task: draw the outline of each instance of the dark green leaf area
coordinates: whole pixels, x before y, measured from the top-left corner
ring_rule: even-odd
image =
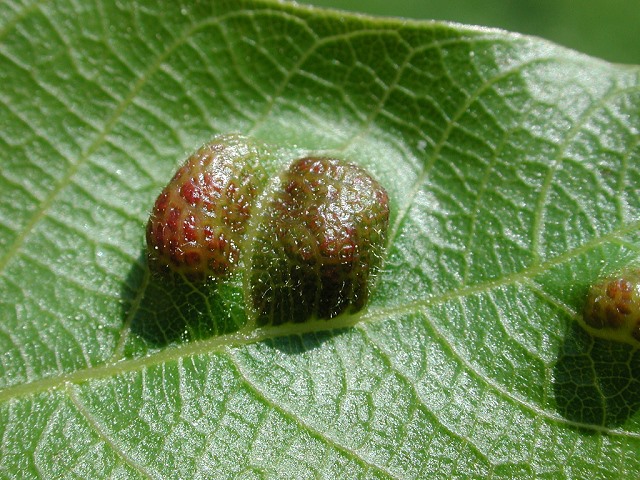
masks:
[[[143,342],[139,345],[133,344],[127,348],[126,355],[134,357],[146,352],[148,348],[157,348],[207,339],[236,331],[246,323],[246,312],[242,307],[240,282],[237,275],[227,276],[224,283],[212,281],[204,282],[196,281],[178,272],[164,271],[160,273],[153,273],[147,278],[143,280],[145,293],[134,311],[133,317],[129,319],[131,332]],[[132,282],[137,281],[138,274],[132,270],[130,277]],[[140,256],[143,260],[146,256],[146,251]],[[131,309],[127,306],[127,313],[131,314]]]
[[[591,336],[575,323],[562,346],[554,371],[554,392],[559,412],[566,418],[574,422],[582,428],[588,425],[594,425],[606,428],[618,427],[626,422],[640,410],[640,351],[624,343]]]

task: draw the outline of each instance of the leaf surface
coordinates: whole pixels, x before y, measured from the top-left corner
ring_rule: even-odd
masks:
[[[0,402],[0,473],[6,478],[456,478],[471,477],[636,478],[640,473],[640,354],[630,346],[589,337],[578,325],[586,289],[596,278],[637,261],[640,244],[640,68],[614,66],[535,39],[499,31],[450,24],[374,19],[265,1],[167,2],[58,2],[9,1],[0,6]],[[362,164],[388,189],[391,206],[391,235],[373,298],[362,313],[325,322],[248,329],[244,297],[234,282],[213,288],[154,278],[145,265],[144,227],[154,199],[181,160],[218,133],[246,133],[272,146],[276,163],[310,151],[328,153]]]

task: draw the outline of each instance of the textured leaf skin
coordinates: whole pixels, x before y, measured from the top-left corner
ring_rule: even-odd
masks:
[[[96,2],[8,0],[0,2],[0,429],[0,478],[263,479],[469,479],[623,479],[640,477],[640,348],[587,333],[579,324],[590,285],[638,261],[640,245],[640,67],[608,64],[538,39],[497,30],[442,23],[372,18],[260,0]],[[389,233],[375,287],[364,309],[332,319],[258,327],[248,317],[253,307],[248,269],[236,268],[222,284],[168,281],[148,271],[145,227],[157,195],[192,149],[225,132],[241,132],[271,145],[275,179],[294,159],[312,155],[340,158],[364,167],[386,187],[390,206]]]
[[[257,233],[250,272],[253,303],[257,312],[259,325],[306,321],[310,318],[329,319],[343,313],[356,313],[366,305],[372,279],[380,265],[387,235],[389,215],[389,200],[385,189],[361,167],[334,159],[307,157],[293,162],[284,174],[281,183],[267,209]]]

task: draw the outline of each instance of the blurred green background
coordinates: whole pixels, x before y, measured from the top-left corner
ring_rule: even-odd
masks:
[[[512,31],[539,36],[579,51],[617,63],[640,64],[640,0],[447,0],[310,0],[297,2],[324,7],[330,7],[376,15],[396,16],[418,19],[432,19],[453,21],[461,23],[497,27]]]

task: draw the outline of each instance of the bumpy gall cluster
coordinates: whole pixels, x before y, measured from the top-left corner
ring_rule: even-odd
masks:
[[[146,235],[151,266],[162,270],[167,268],[197,280],[228,275],[237,264],[240,254],[240,241],[251,213],[255,196],[266,180],[264,172],[257,166],[257,153],[244,137],[233,135],[219,138],[215,141],[202,147],[183,164],[157,198],[147,225]]]
[[[342,313],[353,313],[365,307],[371,285],[371,279],[380,266],[389,221],[389,200],[384,188],[361,167],[334,159],[309,157],[294,161],[279,177],[268,178],[265,168],[269,163],[261,164],[265,152],[244,136],[232,135],[218,138],[192,155],[179,169],[157,198],[148,222],[146,234],[151,266],[159,270],[177,272],[195,280],[226,278],[241,262],[246,266],[247,296],[260,325],[332,318]]]
[[[309,157],[295,161],[281,177],[281,188],[276,191],[258,231],[252,260],[251,283],[252,296],[259,324],[277,324],[294,321],[304,321],[310,318],[328,319],[343,313],[352,313],[361,309],[367,301],[371,277],[379,267],[385,242],[389,216],[389,200],[385,189],[361,167],[334,159]]]
[[[587,325],[597,330],[603,337],[613,339],[640,343],[640,270],[631,270],[618,275],[603,279],[592,286],[587,297],[584,313],[584,320]]]

